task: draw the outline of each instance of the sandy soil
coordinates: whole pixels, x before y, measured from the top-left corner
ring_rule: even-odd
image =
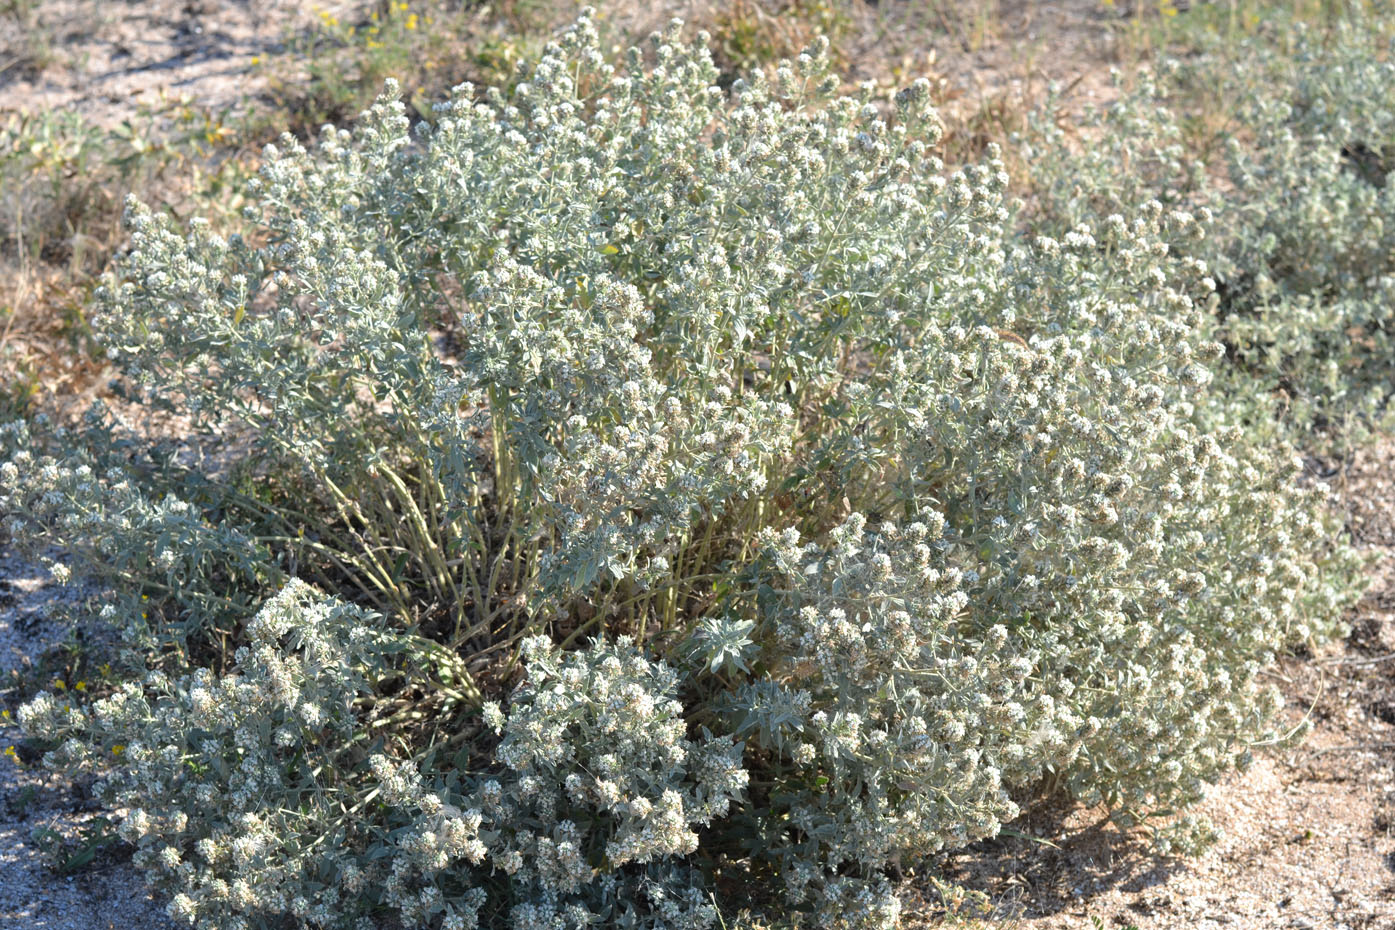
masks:
[[[117,125],[141,104],[155,105],[162,95],[173,100],[186,97],[215,111],[243,108],[260,85],[251,59],[278,47],[290,32],[313,17],[312,4],[281,0],[147,0],[120,2],[97,0],[43,0],[27,20],[0,17],[0,109],[38,110],[63,107],[76,110],[99,125]],[[335,10],[350,4],[324,1],[313,8]]]

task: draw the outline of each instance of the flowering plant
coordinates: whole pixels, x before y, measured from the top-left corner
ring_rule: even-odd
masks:
[[[1352,594],[1352,563],[1317,489],[1299,487],[1288,447],[1242,428],[1213,323],[1204,213],[1144,197],[1023,233],[999,150],[952,172],[933,153],[943,130],[920,81],[890,100],[837,94],[824,44],[724,92],[705,48],[673,27],[617,67],[603,56],[588,12],[504,93],[461,86],[413,133],[390,91],[351,131],[328,126],[310,149],[289,138],[267,152],[245,238],[175,224],[131,203],[132,247],[95,323],[135,408],[180,416],[178,433],[158,441],[127,435],[111,411],[96,410],[78,433],[6,426],[0,497],[12,537],[35,552],[67,551],[72,575],[113,593],[100,616],[128,633],[131,682],[84,709],[40,694],[23,715],[55,766],[106,768],[105,789],[177,917],[210,927],[321,926],[712,926],[721,876],[739,868],[774,880],[796,911],[825,926],[890,927],[899,908],[889,878],[898,867],[995,832],[1043,782],[1136,816],[1188,802],[1272,734],[1274,703],[1258,674],[1285,644],[1332,635]],[[1196,844],[1204,829],[1159,838]]]

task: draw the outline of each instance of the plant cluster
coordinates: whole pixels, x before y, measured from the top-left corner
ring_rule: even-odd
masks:
[[[176,679],[155,671],[82,709],[45,692],[21,709],[25,730],[57,746],[48,759],[72,772],[99,772],[98,793],[111,807],[124,810],[118,833],[137,848],[134,862],[171,894],[170,913],[176,920],[229,930],[272,925],[288,914],[308,926],[360,928],[384,912],[410,926],[473,927],[505,911],[515,927],[584,926],[599,920],[629,926],[710,927],[716,913],[698,877],[665,862],[686,859],[698,849],[696,829],[724,816],[747,783],[738,746],[725,736],[688,740],[676,670],[644,658],[626,638],[561,655],[544,636],[527,641],[528,675],[505,711],[492,702],[482,708],[483,719],[502,736],[494,751],[503,771],[469,774],[467,747],[444,776],[433,758],[466,742],[450,735],[410,756],[384,727],[376,739],[358,727],[361,713],[410,652],[408,641],[382,629],[365,613],[292,579],[259,610],[225,675],[202,668]]]
[[[1391,34],[1373,14],[1335,20],[1322,28],[1280,16],[1255,37],[1144,73],[1116,104],[1086,120],[1091,144],[1077,147],[1049,118],[1039,121],[1028,141],[1045,228],[1063,228],[1106,201],[1120,207],[1154,197],[1171,207],[1207,212],[1209,235],[1187,250],[1206,263],[1218,289],[1208,326],[1234,361],[1232,394],[1261,398],[1304,434],[1315,428],[1339,440],[1358,439],[1369,429],[1389,422],[1394,355],[1395,222],[1395,116],[1388,91],[1395,79]],[[1218,96],[1230,102],[1209,128],[1186,116],[1196,95]],[[1274,415],[1259,410],[1257,421]]]
[[[355,126],[268,148],[243,239],[175,223],[131,202],[132,248],[103,292],[95,327],[135,409],[177,416],[176,436],[131,437],[100,407],[70,433],[14,423],[3,430],[0,505],[13,539],[101,592],[101,617],[126,633],[128,683],[87,705],[40,693],[22,716],[57,768],[93,769],[177,919],[209,927],[712,927],[725,875],[760,878],[818,926],[891,927],[899,910],[891,876],[939,851],[993,835],[1042,787],[1109,804],[1128,820],[1189,803],[1275,733],[1276,697],[1259,675],[1280,648],[1333,635],[1354,592],[1354,564],[1316,487],[1300,487],[1294,451],[1236,411],[1201,209],[1156,198],[1068,197],[1069,223],[1022,232],[998,150],[956,171],[934,155],[943,130],[922,80],[888,100],[838,93],[825,44],[723,91],[703,35],[687,43],[677,23],[617,66],[603,55],[588,12],[504,91],[460,86],[413,132],[391,90]],[[1157,835],[1164,848],[1192,848],[1208,838],[1205,825],[1181,822]]]
[[[324,122],[347,122],[372,102],[389,75],[402,83],[419,115],[429,116],[429,104],[451,80],[459,80],[461,74],[478,74],[500,81],[507,79],[516,60],[540,45],[527,36],[542,30],[544,15],[527,4],[507,4],[501,9],[474,9],[444,0],[382,0],[345,14],[314,6],[306,24],[287,33],[281,47],[253,57],[251,63],[266,80],[265,94],[270,104],[249,120],[248,133],[262,143],[286,130],[299,136],[312,135]]]

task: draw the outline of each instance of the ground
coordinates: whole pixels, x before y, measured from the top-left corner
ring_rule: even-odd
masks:
[[[1288,658],[1272,674],[1286,695],[1291,722],[1310,721],[1313,733],[1297,747],[1262,752],[1251,771],[1218,784],[1202,808],[1224,832],[1220,843],[1197,859],[1159,859],[1150,852],[1143,831],[1121,832],[1098,810],[1058,807],[1034,811],[1012,825],[1013,834],[963,850],[938,865],[944,875],[990,894],[994,921],[1021,928],[1331,928],[1337,930],[1395,928],[1395,564],[1395,442],[1385,441],[1325,470],[1355,538],[1372,556],[1372,590],[1350,616],[1352,635],[1317,654]],[[73,110],[100,126],[116,126],[142,103],[182,98],[215,112],[255,111],[270,73],[258,65],[314,22],[352,18],[363,11],[348,2],[311,7],[272,0],[111,3],[51,0],[0,4],[0,54],[0,116],[12,111]],[[1109,95],[1109,68],[1122,60],[1138,35],[1121,28],[1114,5],[1076,0],[1044,4],[1007,0],[970,6],[992,16],[955,15],[946,3],[866,5],[839,27],[849,78],[889,81],[928,70],[937,79],[947,119],[967,145],[1011,126],[1024,104],[1055,80],[1081,105]],[[44,827],[74,839],[96,814],[85,790],[45,776],[30,761],[25,768],[0,760],[0,925],[47,930],[161,930],[169,925],[117,848],[102,849],[91,862],[67,875],[48,870],[31,835]],[[0,677],[28,668],[69,632],[53,616],[68,598],[37,565],[0,553]],[[708,27],[744,15],[754,42],[797,45],[805,30],[754,3],[688,3],[628,6],[620,12],[626,27],[638,33],[676,14]],[[941,903],[928,898],[911,907],[912,926]],[[18,740],[16,728],[0,725],[0,746]]]

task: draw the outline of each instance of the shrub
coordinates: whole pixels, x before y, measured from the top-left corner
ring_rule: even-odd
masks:
[[[1240,43],[1209,44],[1183,62],[1165,60],[1154,74],[1145,73],[1111,108],[1094,113],[1083,130],[1093,141],[1081,148],[1048,118],[1039,120],[1028,144],[1043,229],[1064,229],[1109,203],[1114,210],[1150,198],[1207,215],[1210,234],[1197,243],[1170,243],[1205,262],[1219,289],[1207,326],[1236,363],[1227,373],[1230,393],[1247,403],[1255,396],[1277,408],[1305,443],[1313,444],[1312,429],[1340,443],[1359,440],[1366,431],[1388,423],[1395,349],[1391,342],[1395,266],[1391,235],[1395,193],[1387,178],[1395,166],[1395,116],[1387,91],[1395,77],[1388,20],[1377,11],[1343,16],[1323,30],[1279,15],[1271,27]],[[1211,119],[1222,127],[1218,132],[1198,132],[1189,114],[1199,97],[1230,101]]]
[[[383,867],[354,854],[373,821],[358,816],[365,775],[354,704],[372,685],[364,676],[383,664],[384,635],[371,629],[358,609],[320,598],[302,582],[292,582],[263,606],[249,626],[233,672],[218,677],[204,667],[176,680],[156,671],[79,710],[43,693],[20,711],[25,730],[59,746],[50,756],[76,772],[93,767],[104,773],[97,793],[114,807],[127,809],[118,832],[137,847],[135,861],[154,882],[173,893],[169,909],[175,919],[215,927],[267,926],[267,919],[288,913],[323,926],[350,926],[356,897],[362,902],[360,874],[379,875]]]
[[[13,426],[0,503],[20,544],[73,552],[72,574],[116,592],[103,616],[140,634],[155,674],[84,710],[38,697],[25,722],[62,768],[135,744],[162,805],[143,864],[178,891],[171,911],[210,926],[351,925],[360,920],[455,928],[507,919],[515,926],[710,926],[716,878],[739,865],[783,884],[789,902],[823,926],[890,926],[897,912],[890,871],[996,831],[1045,780],[1135,817],[1191,800],[1271,734],[1275,703],[1258,673],[1285,644],[1331,635],[1352,592],[1351,563],[1316,490],[1297,487],[1290,450],[1246,436],[1212,383],[1222,352],[1202,314],[1211,292],[1204,265],[1171,247],[1205,235],[1193,215],[1149,200],[1079,219],[1057,236],[1020,235],[1003,197],[1007,179],[997,154],[952,173],[931,153],[942,132],[922,81],[887,102],[835,95],[823,45],[723,93],[702,42],[683,44],[677,25],[615,69],[585,16],[504,94],[461,87],[414,136],[389,95],[352,132],[326,127],[316,147],[268,149],[248,238],[221,239],[196,222],[186,234],[133,202],[131,249],[96,324],[138,410],[168,409],[188,425],[164,447],[123,437],[99,410],[82,433],[46,436]],[[198,724],[194,693],[261,688],[275,696]],[[239,859],[198,843],[245,819],[260,844]],[[236,915],[208,904],[236,883],[251,862],[259,895]],[[107,788],[119,803],[134,771],[117,762]],[[303,699],[332,716],[298,730]]]
[[[492,702],[483,712],[503,736],[495,754],[504,771],[465,778],[463,761],[444,782],[429,785],[421,774],[438,748],[413,757],[387,754],[381,739],[369,744],[355,723],[377,710],[372,695],[394,677],[409,644],[377,625],[374,617],[292,580],[257,612],[231,673],[216,677],[205,667],[175,681],[155,672],[80,710],[43,693],[20,711],[25,732],[57,746],[48,759],[73,771],[101,771],[97,793],[113,807],[126,809],[119,834],[139,847],[134,861],[171,895],[171,916],[221,929],[271,925],[287,913],[315,927],[360,927],[362,916],[388,911],[407,923],[472,926],[487,905],[498,911],[511,900],[514,926],[582,925],[600,919],[639,927],[643,910],[655,927],[709,926],[716,915],[699,881],[684,868],[664,868],[665,859],[683,859],[698,849],[695,828],[724,815],[746,782],[738,748],[727,738],[688,740],[675,670],[645,659],[627,640],[560,655],[542,636],[528,641],[528,678],[514,694],[507,714]]]

